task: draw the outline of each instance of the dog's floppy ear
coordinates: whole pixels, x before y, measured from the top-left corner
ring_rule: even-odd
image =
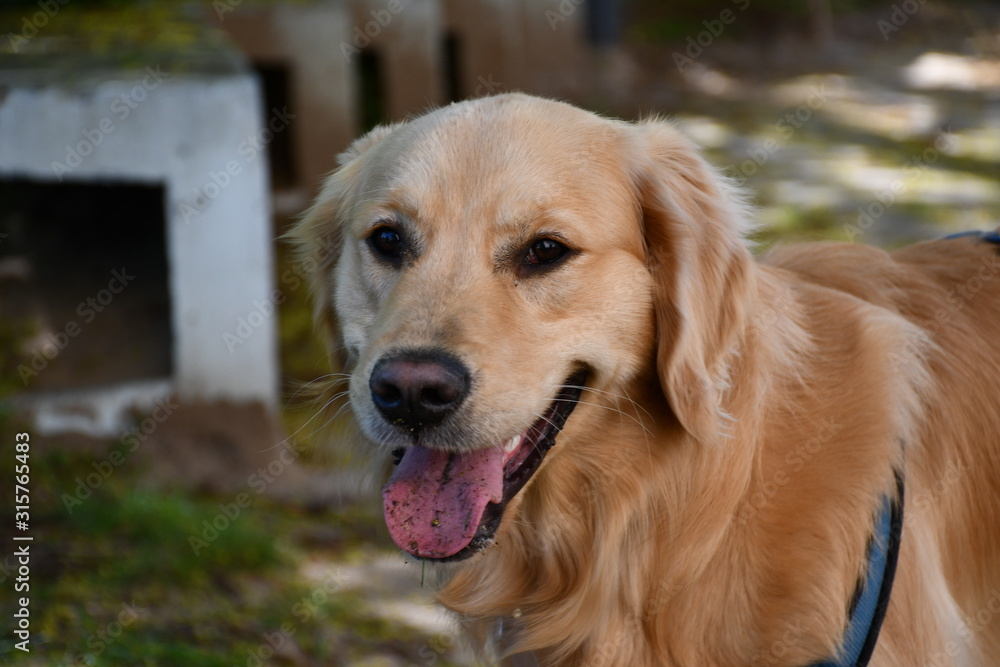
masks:
[[[714,442],[725,433],[728,412],[725,405],[730,357],[738,345],[746,323],[753,292],[752,260],[744,238],[750,230],[749,217],[737,192],[701,158],[693,144],[664,120],[648,120],[633,126],[635,143],[631,145],[632,173],[640,204],[649,265],[656,287],[657,363],[661,386],[682,427],[702,442]]]
[[[342,153],[337,157],[338,167],[326,180],[318,196],[299,221],[284,236],[295,248],[297,266],[300,272],[306,275],[312,290],[314,305],[314,317],[317,325],[327,333],[329,342],[335,340],[336,318],[334,307],[334,269],[340,254],[342,228],[353,186],[360,168],[360,157],[396,129],[397,124],[377,127],[356,140]],[[344,359],[340,358],[340,345],[331,345],[331,351],[342,368]]]

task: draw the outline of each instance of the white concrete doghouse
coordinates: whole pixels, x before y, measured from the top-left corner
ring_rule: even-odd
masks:
[[[0,69],[0,179],[46,183],[135,183],[162,186],[172,367],[168,377],[139,379],[110,385],[21,393],[12,400],[29,405],[39,428],[51,432],[75,430],[103,436],[120,434],[130,409],[151,409],[157,399],[173,394],[183,400],[259,401],[273,409],[278,391],[277,320],[273,291],[273,245],[266,151],[271,134],[292,120],[272,114],[262,119],[259,85],[254,77],[238,66],[213,71],[171,70],[154,64],[133,69],[73,71],[72,76],[42,69]]]

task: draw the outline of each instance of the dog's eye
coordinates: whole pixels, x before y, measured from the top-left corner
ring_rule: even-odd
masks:
[[[387,226],[383,226],[375,229],[368,237],[368,242],[374,253],[384,259],[394,263],[398,263],[402,256],[404,248],[404,242],[399,232],[392,228]]]
[[[549,238],[542,238],[533,242],[529,248],[524,260],[524,264],[529,265],[539,265],[552,264],[567,255],[568,249],[564,244]]]

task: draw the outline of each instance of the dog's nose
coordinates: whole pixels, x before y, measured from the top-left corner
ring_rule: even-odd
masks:
[[[387,420],[415,431],[427,426],[436,425],[460,406],[469,392],[470,376],[465,366],[458,359],[439,353],[413,353],[382,359],[375,366],[370,376],[369,385],[374,404]]]

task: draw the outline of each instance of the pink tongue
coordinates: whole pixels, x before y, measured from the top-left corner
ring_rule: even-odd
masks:
[[[503,491],[503,450],[498,446],[466,453],[451,453],[414,446],[409,448],[383,490],[384,516],[391,536],[399,547],[416,556],[428,558],[442,558],[454,555],[470,544],[477,531],[488,502],[500,503]]]

